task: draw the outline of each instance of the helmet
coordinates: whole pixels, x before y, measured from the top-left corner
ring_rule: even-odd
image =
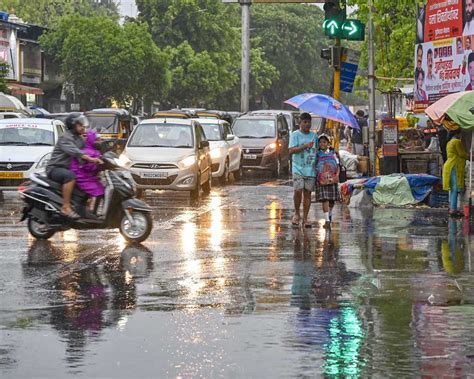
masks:
[[[65,125],[68,130],[72,131],[77,123],[79,123],[87,127],[89,124],[88,120],[86,116],[78,112],[73,112],[66,117],[65,121]]]

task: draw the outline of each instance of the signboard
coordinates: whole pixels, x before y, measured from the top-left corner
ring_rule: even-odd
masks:
[[[395,119],[382,119],[383,143],[383,157],[398,156],[398,121]]]
[[[349,49],[344,48],[343,50],[341,62],[341,76],[340,87],[341,91],[352,93],[353,87],[356,75],[358,70],[358,66],[360,57],[360,51]]]
[[[417,31],[417,43],[414,54],[415,65],[414,76],[414,112],[422,112],[430,104],[449,94],[467,90],[472,90],[474,85],[474,53],[472,47],[474,40],[474,0],[427,0],[423,6],[418,6]]]
[[[37,44],[27,43],[21,46],[21,55],[22,59],[21,72],[22,82],[27,83],[34,83],[38,84],[41,82],[42,66],[42,58],[40,46]]]

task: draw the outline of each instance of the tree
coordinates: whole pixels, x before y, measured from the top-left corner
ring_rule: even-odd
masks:
[[[375,12],[373,14],[375,33],[375,54],[376,76],[413,78],[414,56],[414,47],[416,39],[416,6],[419,0],[401,0],[395,1],[373,0]],[[349,4],[357,6],[356,16],[364,22],[368,22],[369,11],[367,0],[349,0]],[[387,81],[378,81],[377,86],[382,89],[391,89],[398,84],[396,80],[389,80]],[[363,52],[361,62],[361,68],[367,68],[367,45],[368,37],[362,47]],[[364,78],[358,77],[358,84],[365,84],[367,80]]]
[[[9,92],[7,85],[6,78],[8,75],[10,67],[8,63],[1,61],[0,62],[0,92],[6,93],[10,93]]]
[[[270,87],[263,91],[266,100],[271,107],[281,107],[284,100],[303,92],[310,92],[329,93],[331,81],[331,72],[326,62],[320,58],[320,50],[326,43],[322,27],[324,17],[320,9],[312,5],[297,4],[293,5],[273,5],[263,4],[252,6],[252,34],[262,41],[262,51],[265,55],[265,59],[279,71],[279,78],[273,81]]]
[[[221,0],[137,0],[137,5],[140,12],[140,18],[148,23],[155,42],[170,54],[173,83],[166,103],[171,106],[180,105],[212,107],[216,106],[238,108],[240,103],[240,17],[236,7],[222,4]],[[257,46],[250,52],[254,60],[252,64],[251,88],[254,93],[268,87],[277,75],[276,69],[266,61],[264,52]]]
[[[45,54],[59,64],[67,82],[73,85],[74,94],[83,106],[87,108],[109,105],[112,99],[136,107],[137,101],[145,97],[150,98],[165,93],[169,86],[168,60],[165,54],[159,50],[153,42],[144,25],[129,23],[122,27],[108,17],[86,17],[70,16],[62,18],[57,27],[49,31],[41,37],[40,42]]]
[[[68,15],[95,16],[108,16],[118,20],[118,9],[116,1],[112,0],[94,1],[96,0],[34,0],[0,0],[0,9],[7,11],[16,15],[26,22],[37,25],[49,27],[53,27],[59,21],[60,17]]]

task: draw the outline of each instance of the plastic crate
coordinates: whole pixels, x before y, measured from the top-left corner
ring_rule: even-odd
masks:
[[[423,174],[427,173],[428,169],[428,161],[424,160],[407,160],[406,162],[407,170],[409,174]]]

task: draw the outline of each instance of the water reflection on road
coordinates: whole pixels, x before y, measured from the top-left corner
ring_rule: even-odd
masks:
[[[238,186],[214,188],[210,197],[194,204],[186,195],[170,193],[148,194],[147,201],[152,204],[155,226],[150,240],[142,245],[126,245],[117,232],[65,232],[48,242],[29,239],[24,228],[12,227],[19,203],[14,199],[0,207],[0,237],[5,240],[0,271],[0,372],[3,377],[34,376],[63,377],[67,376],[182,377],[206,376],[263,377],[313,376],[345,377],[393,376],[466,377],[474,371],[474,284],[472,270],[471,234],[463,221],[448,220],[442,211],[394,209],[377,209],[371,212],[337,207],[333,230],[327,231],[316,221],[314,229],[296,230],[290,228],[292,202],[290,189],[284,181],[269,182],[253,179]],[[318,222],[323,217],[316,206],[311,215]]]

